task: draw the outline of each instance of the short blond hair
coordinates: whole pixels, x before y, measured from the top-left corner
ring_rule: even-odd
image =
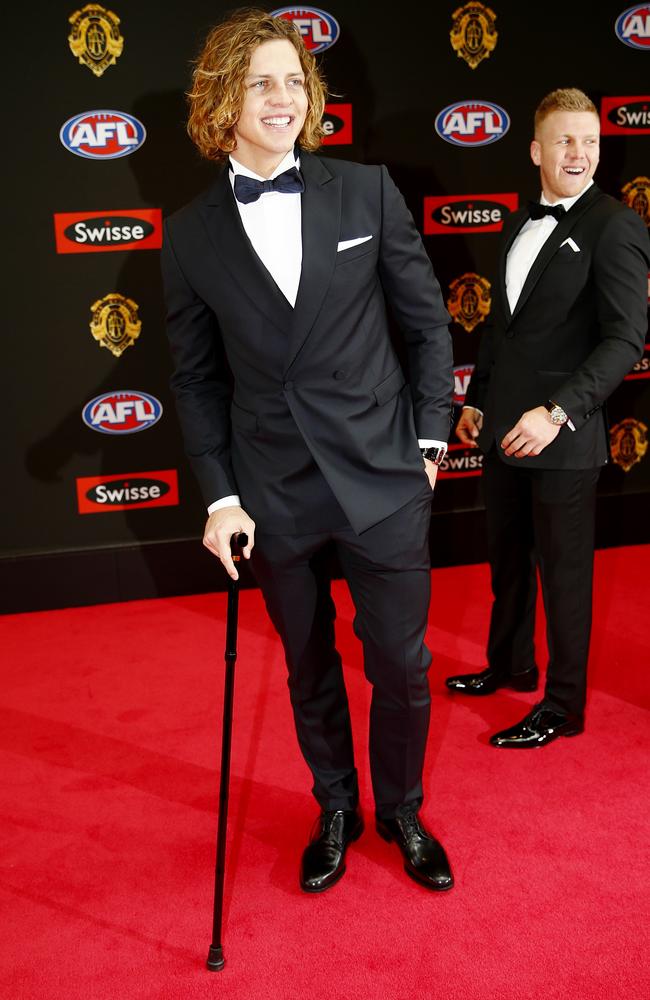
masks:
[[[297,141],[303,150],[314,151],[320,146],[324,133],[321,122],[326,98],[325,82],[313,55],[306,49],[301,35],[292,22],[259,9],[243,7],[209,31],[195,65],[192,90],[187,94],[189,104],[188,133],[202,155],[211,160],[224,160],[236,147],[234,130],[240,116],[244,95],[244,81],[253,51],[262,43],[273,40],[287,40],[295,47],[305,78],[305,91],[308,103],[306,119]]]
[[[536,135],[543,121],[552,113],[556,111],[583,112],[590,112],[598,116],[597,109],[589,97],[582,91],[576,88],[560,88],[551,92],[544,97],[536,108],[534,119],[534,127]]]

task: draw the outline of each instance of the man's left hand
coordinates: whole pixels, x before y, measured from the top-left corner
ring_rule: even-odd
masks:
[[[501,443],[506,455],[521,458],[539,455],[557,436],[562,426],[553,424],[545,407],[539,406],[523,414],[517,423],[504,437]]]
[[[431,489],[433,491],[435,487],[438,470],[438,465],[428,459],[424,459],[424,465]]]

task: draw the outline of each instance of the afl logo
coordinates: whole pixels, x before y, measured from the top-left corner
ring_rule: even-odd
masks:
[[[146,130],[142,123],[134,117],[123,112],[107,110],[99,110],[81,113],[67,120],[59,131],[62,144],[75,155],[93,159],[111,159],[129,155],[138,149],[145,142]]]
[[[461,146],[483,146],[494,142],[503,137],[510,127],[510,120],[506,111],[496,104],[480,101],[462,101],[448,106],[439,113],[435,121],[435,128],[439,136],[450,143]]]
[[[159,420],[163,411],[162,405],[158,399],[143,392],[127,390],[118,390],[94,398],[86,404],[82,412],[83,421],[90,429],[107,434],[131,434],[147,429]]]
[[[326,12],[317,8],[285,7],[271,12],[271,16],[278,17],[292,22],[301,34],[306,48],[314,55],[332,46],[338,39],[340,32],[339,24],[333,16]]]
[[[620,41],[629,46],[639,49],[650,50],[650,4],[645,4],[626,9],[615,21],[615,31]]]

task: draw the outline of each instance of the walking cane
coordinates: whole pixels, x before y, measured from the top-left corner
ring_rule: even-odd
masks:
[[[211,971],[221,971],[225,964],[222,942],[222,919],[229,787],[235,665],[237,654],[237,638],[239,581],[229,577],[226,632],[224,697],[223,710],[220,782],[215,873],[212,942],[210,946],[206,966]],[[231,549],[234,563],[241,560],[241,550],[249,542],[245,533],[231,537]]]

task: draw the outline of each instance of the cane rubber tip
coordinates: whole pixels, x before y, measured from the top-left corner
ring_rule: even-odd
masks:
[[[206,963],[207,968],[211,971],[220,971],[224,968],[225,960],[223,954],[223,950],[221,946],[216,947],[211,945]]]

